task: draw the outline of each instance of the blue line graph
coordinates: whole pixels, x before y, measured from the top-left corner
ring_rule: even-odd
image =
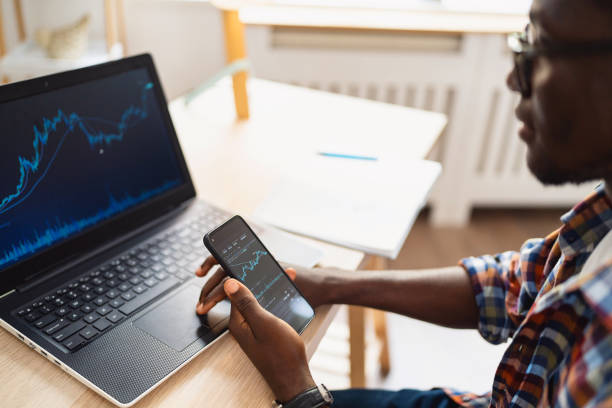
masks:
[[[128,129],[134,126],[148,117],[147,103],[147,95],[153,87],[152,83],[148,82],[143,87],[140,100],[141,106],[130,105],[122,114],[118,123],[103,118],[89,117],[82,117],[75,113],[66,114],[60,109],[52,119],[42,118],[42,131],[35,124],[33,128],[34,138],[32,145],[35,153],[29,158],[18,156],[19,172],[19,180],[16,186],[15,192],[8,195],[0,200],[0,215],[12,209],[27,199],[44,178],[52,165],[66,138],[70,134],[79,130],[83,133],[92,149],[110,144],[115,141],[122,141]],[[46,161],[45,154],[45,147],[52,148],[50,138],[54,132],[58,131],[58,125],[64,125],[66,129],[65,133],[57,139],[57,144],[50,157]],[[96,124],[103,124],[115,128],[109,132],[103,132]]]
[[[157,188],[145,191],[134,197],[127,194],[120,199],[117,199],[110,194],[109,199],[108,206],[104,209],[91,216],[75,220],[61,221],[58,218],[53,225],[48,224],[46,229],[41,232],[33,230],[34,240],[22,240],[18,243],[6,251],[0,258],[0,266],[15,262],[24,256],[29,254],[33,254],[42,248],[50,246],[56,242],[72,235],[98,223],[99,222],[147,200],[180,184],[181,180],[173,180],[165,183],[161,186]]]
[[[262,290],[255,295],[256,297],[256,299],[260,299],[276,282],[280,279],[282,275],[279,274],[271,281],[267,284],[265,286]]]
[[[258,251],[253,252],[254,258],[248,261],[232,265],[230,266],[241,266],[242,271],[242,275],[240,277],[241,281],[245,281],[247,274],[255,269],[256,266],[258,265],[261,258],[262,257],[268,254],[266,251],[256,250]]]

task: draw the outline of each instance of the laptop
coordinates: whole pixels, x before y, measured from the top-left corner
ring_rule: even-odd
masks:
[[[207,316],[196,316],[195,307],[203,281],[195,278],[194,271],[208,254],[201,241],[204,234],[229,218],[229,214],[198,199],[167,109],[166,101],[150,55],[141,55],[113,62],[0,87],[0,119],[3,124],[0,153],[0,325],[35,350],[116,405],[130,406],[225,333],[230,309],[226,301],[219,304]],[[317,262],[322,253],[280,232],[264,227],[255,227],[281,260],[308,266]]]

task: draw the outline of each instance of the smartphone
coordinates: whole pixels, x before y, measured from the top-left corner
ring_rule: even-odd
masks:
[[[206,234],[203,240],[206,247],[228,274],[234,278],[240,280],[254,295],[262,307],[287,323],[301,334],[314,317],[314,310],[290,279],[285,272],[249,226],[240,216],[236,215],[220,226]]]

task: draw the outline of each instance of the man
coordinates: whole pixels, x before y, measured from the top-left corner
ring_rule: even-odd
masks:
[[[462,260],[458,266],[435,270],[347,272],[338,270],[286,270],[313,306],[334,303],[344,303],[377,308],[449,327],[477,329],[487,341],[494,343],[508,342],[508,346],[492,382],[492,392],[482,397],[448,390],[414,391],[349,390],[334,392],[334,407],[499,406],[612,406],[612,252],[605,257],[609,264],[583,271],[586,260],[612,227],[612,202],[604,187],[612,185],[612,0],[534,0],[530,16],[531,23],[526,32],[510,41],[516,64],[508,79],[509,88],[523,96],[515,112],[524,125],[518,134],[528,147],[527,162],[533,174],[544,184],[558,184],[602,179],[606,182],[562,218],[563,225],[546,238],[527,241],[519,251]],[[223,270],[217,270],[204,287],[196,312],[205,313],[227,294],[232,304],[230,330],[242,348],[265,378],[280,401],[288,401],[314,385],[307,363],[301,339],[290,327],[261,308],[247,289],[238,281],[226,278]],[[197,272],[198,276],[205,276],[216,262],[208,258]]]

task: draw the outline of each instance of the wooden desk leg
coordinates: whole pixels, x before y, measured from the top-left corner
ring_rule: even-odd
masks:
[[[223,20],[225,35],[227,59],[229,63],[246,57],[246,50],[244,32],[244,26],[239,19],[238,11],[234,10],[223,10]],[[238,119],[245,120],[249,118],[249,114],[248,97],[246,88],[247,72],[239,72],[232,77],[233,83],[235,106]]]
[[[381,345],[379,357],[380,371],[381,375],[386,378],[390,371],[390,366],[389,343],[387,333],[386,315],[385,312],[378,310],[372,310],[373,321],[376,335]],[[374,270],[384,270],[388,269],[387,265],[387,261],[385,258],[378,256],[373,256],[371,262],[371,268]]]
[[[350,384],[352,388],[362,388],[366,386],[365,375],[365,308],[354,306],[348,306],[350,338]]]

